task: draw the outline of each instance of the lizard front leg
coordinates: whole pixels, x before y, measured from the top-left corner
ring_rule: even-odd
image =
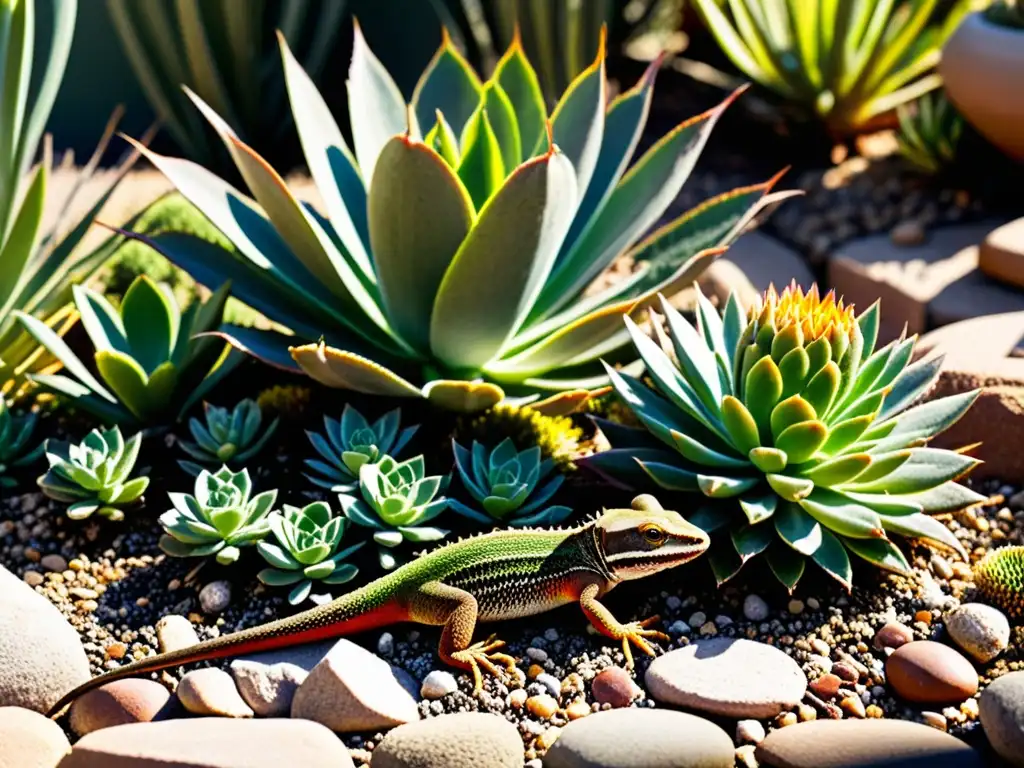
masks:
[[[605,636],[622,642],[622,646],[628,668],[632,668],[634,664],[630,643],[634,644],[648,655],[654,656],[654,650],[646,639],[671,640],[666,633],[646,628],[660,619],[657,615],[639,622],[635,621],[623,624],[616,619],[613,615],[597,598],[600,592],[600,586],[594,582],[585,586],[579,595],[579,602],[583,611],[594,627]]]
[[[442,660],[451,666],[471,671],[474,678],[474,693],[479,693],[483,684],[481,668],[498,678],[503,675],[494,662],[502,664],[508,669],[510,676],[515,670],[515,660],[511,655],[495,652],[505,645],[493,635],[484,641],[473,644],[472,639],[477,621],[478,607],[476,598],[470,593],[435,580],[422,585],[408,600],[409,619],[418,623],[444,626],[438,652]]]

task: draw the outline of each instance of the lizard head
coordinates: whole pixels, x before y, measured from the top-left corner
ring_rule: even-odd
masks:
[[[595,523],[605,560],[614,575],[621,580],[638,579],[688,562],[703,553],[709,547],[709,538],[706,532],[688,522],[677,512],[665,510],[654,497],[646,494],[635,497],[631,508],[605,510]]]

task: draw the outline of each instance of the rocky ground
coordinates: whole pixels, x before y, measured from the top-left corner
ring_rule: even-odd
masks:
[[[481,696],[473,696],[470,676],[447,670],[436,656],[437,629],[403,626],[301,651],[161,676],[155,681],[127,681],[85,698],[63,722],[70,736],[95,732],[81,744],[109,756],[120,750],[156,749],[150,735],[137,732],[142,741],[116,742],[106,725],[199,714],[237,719],[289,714],[322,723],[339,733],[355,765],[435,765],[405,760],[407,750],[429,752],[443,731],[452,745],[471,732],[502,756],[494,766],[662,765],[660,755],[706,751],[718,761],[706,765],[782,765],[795,754],[818,754],[816,765],[826,767],[823,742],[933,744],[940,755],[966,742],[978,748],[948,765],[974,765],[995,759],[979,724],[978,689],[1005,675],[1020,698],[1024,673],[1024,627],[1011,630],[999,613],[960,607],[974,600],[970,566],[920,548],[914,549],[914,572],[908,579],[860,569],[850,596],[824,578],[808,577],[791,597],[754,566],[718,591],[702,562],[621,588],[608,602],[621,620],[659,613],[671,640],[654,661],[641,656],[633,673],[625,671],[623,652],[595,634],[574,607],[496,628],[519,660],[517,681],[488,680]],[[163,510],[157,498],[122,526],[71,523],[58,505],[30,492],[8,499],[0,510],[0,562],[66,618],[76,633],[46,633],[47,654],[37,662],[47,666],[25,706],[42,709],[73,680],[115,668],[128,661],[264,622],[288,611],[280,596],[253,586],[252,572],[167,558],[158,550],[154,513]],[[946,520],[976,559],[993,547],[1024,543],[1024,493],[990,480],[980,488],[991,497],[988,504]],[[593,762],[594,745],[637,751],[634,763]],[[809,721],[860,723],[842,731],[793,728]],[[875,719],[897,729],[906,721],[928,725],[907,732],[864,730]],[[404,725],[385,736],[391,726],[442,716],[436,728]],[[950,617],[959,613],[966,630],[950,638]],[[23,628],[3,625],[5,612],[0,609],[0,638]],[[257,738],[238,723],[239,739]],[[993,659],[968,661],[971,650]],[[487,713],[498,717],[473,719],[465,713]],[[940,739],[943,730],[964,740]],[[4,669],[20,659],[2,658]]]

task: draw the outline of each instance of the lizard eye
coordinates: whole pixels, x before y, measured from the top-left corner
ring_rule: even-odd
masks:
[[[647,542],[653,545],[658,546],[664,543],[666,536],[665,532],[659,527],[653,524],[648,524],[640,527],[640,533]]]

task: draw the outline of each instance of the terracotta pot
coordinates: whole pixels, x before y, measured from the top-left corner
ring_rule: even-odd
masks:
[[[964,117],[986,138],[1011,157],[1024,161],[1024,42],[1024,30],[1002,27],[987,21],[981,13],[973,13],[966,18],[944,46],[939,71],[943,78],[947,95]]]

